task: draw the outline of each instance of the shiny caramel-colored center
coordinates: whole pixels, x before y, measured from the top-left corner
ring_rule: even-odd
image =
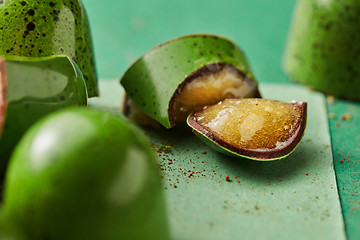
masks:
[[[278,101],[259,99],[227,99],[215,105],[207,107],[203,110],[195,114],[196,121],[203,127],[214,134],[219,138],[232,145],[240,148],[261,150],[272,149],[284,146],[287,142],[295,133],[300,123],[301,111],[300,107],[291,104]]]
[[[203,76],[197,77],[183,87],[180,94],[176,97],[174,107],[174,119],[177,121],[184,121],[189,114],[197,108],[214,104],[226,98],[236,98],[255,97],[255,84],[250,85],[250,83],[244,80],[244,77],[238,73],[234,67],[226,66],[222,70]]]
[[[131,98],[126,98],[124,104],[126,105],[123,107],[127,108],[126,114],[127,118],[131,120],[133,122],[141,126],[152,128],[158,128],[161,126],[160,123],[151,118],[143,112]]]

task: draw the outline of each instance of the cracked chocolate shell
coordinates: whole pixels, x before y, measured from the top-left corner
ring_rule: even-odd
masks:
[[[214,105],[201,108],[190,115],[187,120],[188,125],[193,128],[195,133],[209,145],[219,151],[234,156],[263,161],[269,161],[283,158],[290,154],[296,147],[302,138],[306,126],[307,106],[307,102],[291,102],[287,103],[273,100],[257,99],[226,99]]]

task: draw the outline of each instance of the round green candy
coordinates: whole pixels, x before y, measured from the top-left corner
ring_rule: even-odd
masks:
[[[31,239],[84,239],[93,240],[104,239],[108,240],[117,239],[168,239],[168,231],[161,180],[157,163],[147,140],[142,134],[125,120],[108,113],[84,108],[69,108],[47,116],[32,127],[26,134],[17,147],[11,161],[6,178],[4,208],[4,215],[6,220],[18,226]]]

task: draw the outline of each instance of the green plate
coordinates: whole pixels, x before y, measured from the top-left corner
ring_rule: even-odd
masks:
[[[172,239],[317,239],[333,239],[339,240],[346,239],[343,220],[333,166],[332,155],[325,101],[322,94],[312,92],[303,87],[290,84],[260,84],[260,89],[263,94],[264,98],[286,101],[296,100],[308,102],[308,124],[303,140],[292,154],[283,160],[272,162],[258,162],[242,159],[236,159],[217,153],[198,140],[187,126],[181,125],[169,130],[145,130],[151,141],[161,168],[171,230]],[[90,106],[120,110],[123,91],[115,78],[100,82],[100,97],[89,101]],[[161,145],[170,146],[170,152],[161,151]],[[225,180],[227,175],[231,181]]]

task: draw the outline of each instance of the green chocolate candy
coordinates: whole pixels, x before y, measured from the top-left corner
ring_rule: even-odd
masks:
[[[98,91],[96,69],[91,37],[87,16],[80,0],[46,0],[42,1],[30,0],[4,0],[0,2],[0,55],[11,56],[19,56],[38,57],[58,55],[67,55],[78,65],[85,79],[89,97],[98,96]]]
[[[89,240],[148,239],[169,240],[163,191],[158,166],[148,141],[143,135],[126,120],[105,112],[82,108],[69,108],[50,115],[41,120],[30,129],[18,145],[12,157],[6,177],[4,208],[4,216],[6,221],[19,227],[30,239],[75,240],[85,239]]]
[[[5,222],[0,220],[0,240],[26,240],[26,238],[21,234],[19,230],[13,226],[8,226]]]
[[[10,155],[15,146],[27,129],[39,119],[44,116],[56,110],[75,105],[87,105],[87,95],[85,83],[80,70],[72,60],[64,56],[56,57],[33,58],[17,57],[8,57],[0,60],[0,77],[1,75],[0,92],[0,129],[2,129],[2,134],[0,137],[0,172],[3,173]]]
[[[230,66],[241,75],[253,94],[249,97],[259,97],[259,94],[255,78],[241,49],[233,42],[225,38],[213,35],[199,34],[180,37],[164,43],[152,49],[135,62],[127,71],[120,81],[128,95],[143,112],[160,123],[167,128],[173,127],[175,124],[173,108],[176,96],[186,84],[196,77],[224,66]]]
[[[293,80],[330,95],[342,98],[360,100],[360,39],[359,35],[360,23],[360,6],[358,0],[343,0],[339,1],[331,0],[299,0],[294,13],[293,20],[283,60],[283,68],[286,74]]]

